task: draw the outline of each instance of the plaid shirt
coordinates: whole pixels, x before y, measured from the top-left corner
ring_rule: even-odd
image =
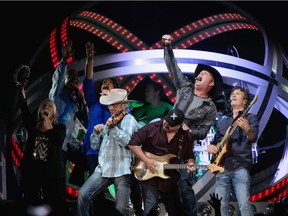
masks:
[[[98,135],[93,132],[90,141],[91,145],[96,145],[101,143],[99,154],[99,163],[95,170],[96,172],[100,172],[102,175],[102,177],[117,177],[122,176],[127,174],[131,174],[131,168],[133,156],[130,150],[127,146],[134,132],[138,131],[138,124],[134,117],[130,114],[126,114],[118,125],[110,129],[104,129],[104,131]]]

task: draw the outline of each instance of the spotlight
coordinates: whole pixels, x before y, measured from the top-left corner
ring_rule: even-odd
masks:
[[[212,213],[212,207],[208,204],[201,204],[198,208],[198,212],[200,216],[210,216]]]

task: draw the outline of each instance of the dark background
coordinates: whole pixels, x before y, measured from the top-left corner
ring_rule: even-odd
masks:
[[[12,81],[13,74],[20,65],[28,65],[38,48],[53,29],[59,27],[65,18],[78,11],[86,7],[89,9],[90,5],[95,5],[102,14],[112,19],[126,28],[139,37],[148,44],[152,44],[159,40],[163,34],[169,33],[192,21],[206,17],[218,12],[218,7],[222,8],[221,4],[215,1],[160,1],[156,2],[152,1],[114,1],[110,1],[95,3],[79,1],[32,1],[26,2],[24,1],[0,2],[1,45],[0,50],[2,51],[0,89],[0,119],[7,121],[7,127],[9,130],[9,121],[12,115],[11,111],[15,97],[15,86]],[[233,1],[233,3],[249,13],[259,22],[262,24],[270,38],[279,43],[284,50],[288,52],[288,30],[287,25],[288,17],[286,1]],[[263,49],[255,52],[254,47],[262,42],[252,37],[248,37],[249,32],[243,32],[239,31],[237,36],[242,37],[241,48],[239,44],[240,58],[243,52],[256,62],[259,56],[263,55]],[[272,131],[259,139],[260,141],[265,140],[265,144],[270,144],[267,140],[272,137],[277,140],[270,141],[272,144],[279,140],[276,133],[286,134],[285,128],[276,128],[277,121],[288,121],[276,112],[274,118],[276,124],[271,124],[264,130]],[[264,168],[269,167],[265,165],[278,161],[283,149],[279,149],[269,151],[254,168],[258,172],[261,164]],[[73,36],[77,41],[73,46],[74,48],[78,47],[75,54],[77,60],[83,58],[84,45],[90,38],[85,34],[77,34]],[[48,55],[47,61],[41,62],[40,66],[31,68],[31,76],[35,79],[52,68],[51,62]],[[109,52],[118,52],[99,40],[94,41],[98,54]],[[221,50],[226,44],[222,46],[223,40],[217,41],[218,37],[215,37],[208,45],[215,50],[221,52],[226,52]],[[228,37],[233,34],[227,33],[227,40],[232,39]],[[191,48],[194,49],[200,48],[196,46]]]
[[[12,80],[12,76],[15,71],[21,64],[28,65],[34,53],[44,40],[54,28],[59,27],[64,19],[78,10],[94,3],[82,1],[62,1],[58,2],[52,1],[31,1],[27,2],[23,1],[0,2],[1,38],[2,65],[1,72],[0,105],[0,119],[9,119],[15,89]],[[131,31],[135,34],[141,36],[148,43],[149,41],[154,42],[160,39],[163,34],[168,33],[180,27],[185,17],[191,17],[191,16],[203,18],[206,14],[213,13],[215,2],[206,1],[202,2],[192,1],[161,1],[157,2],[143,1],[129,1],[127,2],[115,1],[104,2],[96,3],[98,7],[107,14],[115,15],[118,12],[118,19],[114,20]],[[280,43],[284,50],[288,50],[287,13],[285,1],[234,1],[232,2],[249,13],[264,26],[271,38]],[[136,15],[143,23],[137,24]],[[44,69],[46,64],[50,66],[51,62],[42,64]],[[172,16],[177,17],[172,20],[167,19]],[[257,43],[257,41],[247,41],[247,43]],[[31,67],[31,74],[36,73]],[[86,42],[84,37],[82,43]],[[124,11],[125,7],[129,12]],[[41,71],[36,71],[40,75]],[[187,21],[191,22],[191,18]],[[146,22],[146,26],[142,24]],[[179,22],[176,18],[179,17]]]

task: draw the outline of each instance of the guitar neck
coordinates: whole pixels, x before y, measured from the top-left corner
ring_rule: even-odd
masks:
[[[163,168],[166,169],[187,169],[187,166],[189,165],[185,164],[164,164]],[[207,169],[207,165],[195,165],[194,163],[193,167],[195,167],[197,169]]]
[[[227,132],[221,141],[217,147],[220,150],[227,144],[233,134],[239,126],[237,125],[232,125],[232,126],[228,128]]]
[[[233,123],[228,129],[228,134],[226,131],[225,135],[219,144],[218,146],[217,144],[217,148],[221,150],[227,142],[228,142],[235,131],[239,126],[238,125]],[[248,114],[248,113],[251,108],[256,102],[258,100],[258,96],[255,96],[248,106],[244,109],[243,113],[238,117],[241,117],[246,118]]]

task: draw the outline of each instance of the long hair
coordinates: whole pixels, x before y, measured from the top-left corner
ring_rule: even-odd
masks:
[[[58,123],[58,119],[56,107],[55,102],[47,98],[45,99],[40,103],[37,114],[37,121],[38,123],[42,121],[43,119],[41,115],[41,111],[44,104],[51,103],[53,107],[53,112],[51,118],[52,125],[56,125]]]

